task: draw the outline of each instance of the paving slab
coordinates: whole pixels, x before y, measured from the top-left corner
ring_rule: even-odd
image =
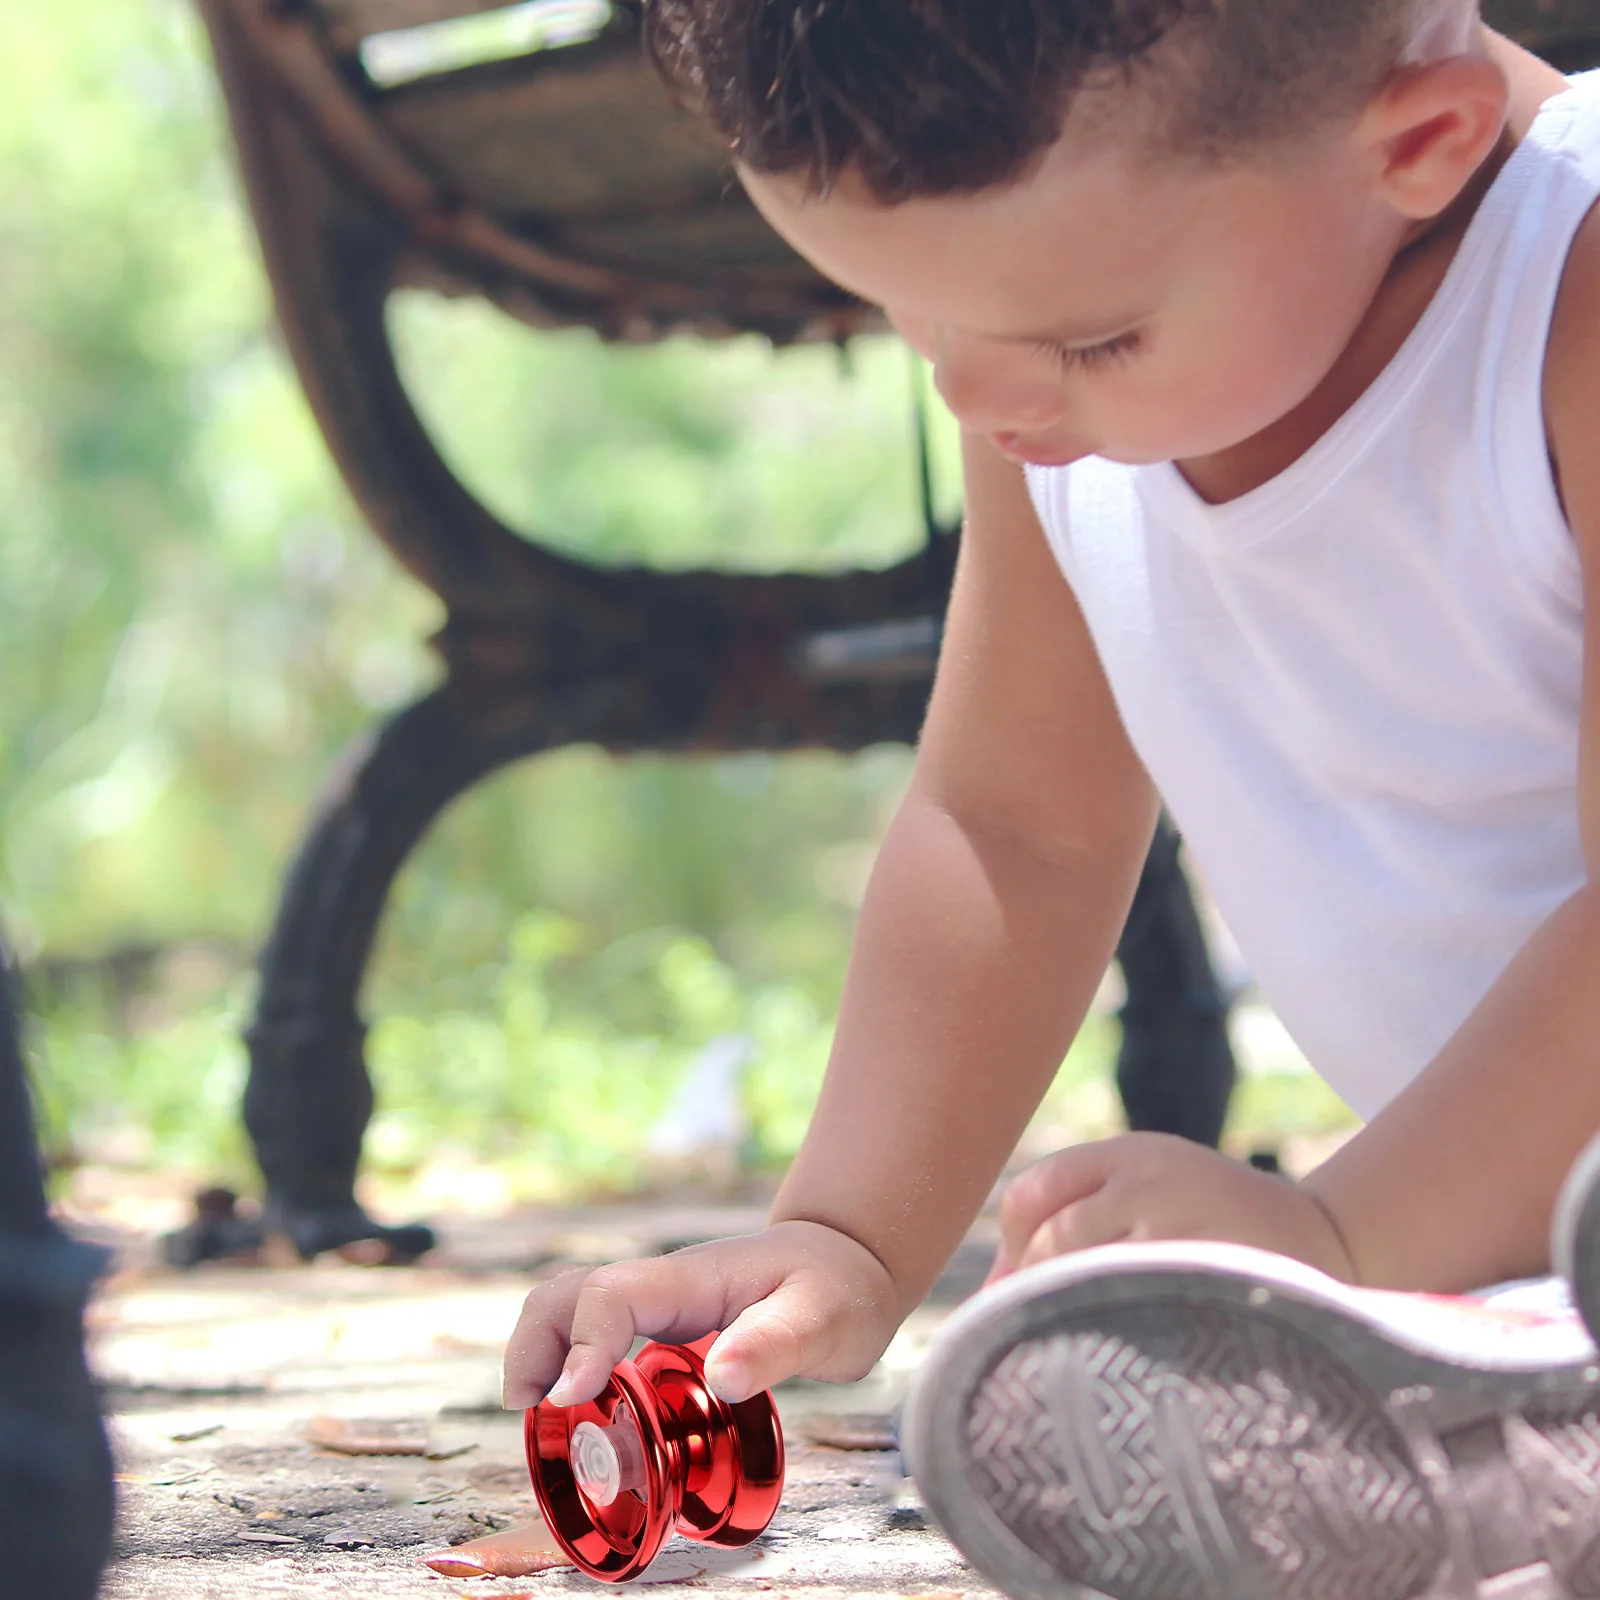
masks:
[[[639,1253],[746,1228],[754,1219],[735,1209],[630,1206],[495,1224],[445,1225],[442,1249],[430,1263],[397,1271],[360,1268],[329,1259],[309,1267],[210,1268],[183,1275],[155,1267],[138,1241],[123,1241],[129,1267],[109,1280],[93,1309],[92,1354],[105,1387],[120,1480],[119,1551],[104,1588],[105,1600],[258,1600],[325,1595],[377,1600],[602,1593],[608,1588],[567,1569],[516,1580],[443,1579],[420,1564],[423,1553],[532,1520],[537,1514],[522,1452],[521,1419],[498,1408],[500,1350],[532,1281],[581,1261]],[[940,1321],[979,1277],[993,1242],[981,1229],[929,1305],[913,1315],[870,1378],[855,1386],[787,1384],[778,1393],[790,1458],[784,1503],[769,1533],[748,1552],[718,1552],[677,1540],[638,1586],[657,1592],[795,1593],[830,1600],[858,1594],[983,1595],[992,1594],[927,1520],[893,1450],[824,1447],[812,1435],[882,1446],[884,1425]],[[345,1432],[387,1434],[406,1455],[349,1456],[324,1447]]]

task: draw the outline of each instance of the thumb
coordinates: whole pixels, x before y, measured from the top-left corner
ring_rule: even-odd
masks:
[[[1001,1198],[1000,1212],[1003,1257],[1011,1264],[1026,1261],[1030,1243],[1051,1217],[1099,1191],[1109,1179],[1122,1141],[1110,1140],[1069,1147],[1044,1158],[1014,1177]]]

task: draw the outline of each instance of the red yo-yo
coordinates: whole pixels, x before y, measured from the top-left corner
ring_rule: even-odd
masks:
[[[784,1441],[773,1396],[765,1392],[733,1405],[720,1400],[706,1385],[703,1363],[716,1334],[689,1345],[650,1344],[616,1368],[602,1393],[589,1403],[565,1408],[543,1402],[526,1413],[525,1440],[533,1486],[553,1536],[581,1571],[606,1582],[626,1582],[644,1573],[672,1532],[715,1547],[736,1548],[752,1542],[768,1526],[780,1503],[784,1474]]]

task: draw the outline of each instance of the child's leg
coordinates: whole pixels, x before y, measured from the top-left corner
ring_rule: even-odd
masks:
[[[1117,1600],[1543,1600],[1600,1597],[1600,1354],[1577,1316],[1562,1307],[1519,1312],[1477,1302],[1354,1291],[1281,1259],[1232,1247],[1174,1244],[1115,1248],[1052,1261],[1010,1280],[961,1311],[941,1336],[907,1409],[907,1456],[931,1507],[975,1565],[1015,1597],[1110,1596]],[[1598,1305],[1599,1252],[1578,1259],[1577,1298]]]
[[[1128,995],[1120,1017],[1123,1033],[1117,1061],[1117,1085],[1131,1130],[1174,1134],[1214,1148],[1221,1139],[1237,1074],[1228,1033],[1229,1000],[1217,978],[1182,863],[1180,839],[1164,817],[1152,842],[1116,953]]]
[[[82,1349],[84,1300],[101,1264],[100,1252],[67,1241],[48,1219],[19,1044],[13,975],[0,947],[0,1570],[5,1594],[48,1595],[64,1600],[87,1600],[94,1594],[110,1540],[112,1499],[110,1459]]]

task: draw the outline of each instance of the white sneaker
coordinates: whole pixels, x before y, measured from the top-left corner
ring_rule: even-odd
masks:
[[[1569,1283],[1574,1301],[1595,1338],[1600,1341],[1600,1136],[1587,1146],[1569,1174],[1555,1208],[1552,1224],[1551,1259],[1554,1269]]]
[[[931,1510],[977,1569],[1018,1600],[1490,1600],[1600,1600],[1600,1355],[1578,1315],[1562,1307],[1528,1311],[1472,1300],[1357,1291],[1280,1257],[1227,1245],[1120,1246],[1061,1258],[1015,1276],[970,1303],[941,1331],[905,1411],[906,1457]],[[1568,1208],[1582,1220],[1600,1174],[1597,1155],[1581,1202]]]

